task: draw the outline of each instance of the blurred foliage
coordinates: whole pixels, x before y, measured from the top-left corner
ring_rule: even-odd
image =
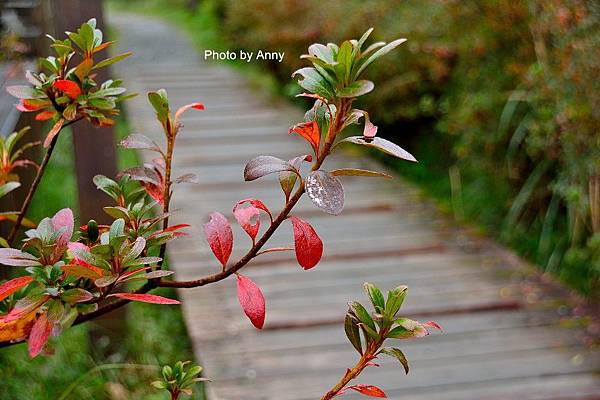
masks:
[[[289,82],[289,74],[304,64],[299,58],[308,43],[360,36],[364,26],[374,26],[373,41],[406,36],[409,44],[372,67],[370,75],[378,86],[378,96],[365,96],[362,106],[375,116],[375,123],[387,125],[383,133],[405,143],[422,162],[420,168],[400,167],[439,197],[451,203],[450,168],[457,172],[464,216],[477,222],[541,266],[589,295],[599,288],[600,260],[599,182],[600,168],[599,100],[600,64],[600,6],[594,1],[559,0],[514,2],[507,0],[489,0],[477,2],[414,0],[365,2],[354,0],[321,2],[314,0],[250,1],[214,0],[212,10],[221,20],[220,28],[230,45],[247,50],[286,51],[284,62],[271,62],[267,68],[283,82]],[[294,85],[287,92],[299,91]]]

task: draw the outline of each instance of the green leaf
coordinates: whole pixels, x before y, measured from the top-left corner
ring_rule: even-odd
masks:
[[[406,41],[406,39],[402,38],[389,43],[375,52],[362,63],[356,73],[354,78],[357,78],[362,72],[365,68],[378,58],[386,54],[398,46]]]
[[[330,48],[322,44],[316,43],[308,47],[308,54],[314,56],[328,64],[333,64],[335,63],[334,59],[334,55]]]
[[[409,366],[408,361],[404,354],[400,349],[396,348],[382,348],[381,352],[397,359],[402,365],[404,369],[406,374],[410,373],[409,372]]]
[[[148,99],[151,104],[155,110],[158,118],[160,122],[164,124],[167,120],[170,112],[168,99],[166,95],[166,91],[162,89],[156,92],[148,92]]]
[[[334,92],[332,88],[325,78],[314,68],[307,67],[295,71],[292,75],[293,78],[300,76],[298,83],[301,87],[312,93],[318,94],[327,99],[332,99],[334,96]]]
[[[368,312],[360,303],[356,302],[352,302],[351,301],[350,306],[355,313],[358,319],[367,326],[373,330],[375,330],[376,329],[375,324],[373,320]]]
[[[401,339],[405,339],[409,338],[414,337],[414,335],[413,331],[411,331],[401,326],[397,326],[389,332],[387,336],[388,338]]]
[[[351,310],[346,314],[344,327],[346,335],[351,343],[354,347],[361,355],[363,354],[359,328],[358,324],[354,317],[351,315]]]
[[[332,176],[359,176],[372,177],[376,177],[393,178],[390,175],[380,172],[361,169],[349,168],[342,168],[340,169],[336,169],[329,172]]]
[[[363,286],[365,292],[370,299],[377,312],[382,312],[385,307],[385,300],[380,290],[374,285],[370,283],[366,282]]]
[[[124,219],[120,218],[113,222],[110,228],[109,235],[109,242],[111,242],[116,238],[123,235],[124,233],[124,229],[125,223]]]
[[[105,67],[122,60],[132,55],[132,52],[128,52],[112,57],[111,57],[101,61],[95,65],[93,66],[92,70],[100,69],[101,68]]]
[[[338,64],[334,68],[339,81],[345,83],[349,82],[349,78],[352,67],[352,57],[353,49],[352,45],[350,41],[344,41],[340,47],[337,56],[337,60]]]
[[[0,198],[3,197],[10,192],[20,187],[22,185],[18,182],[8,182],[3,185],[0,186]]]
[[[344,98],[357,97],[361,96],[370,92],[375,88],[373,82],[366,80],[358,80],[347,86],[337,92],[338,97]]]
[[[385,308],[386,316],[391,319],[394,317],[399,310],[402,304],[407,293],[408,287],[406,286],[400,286],[392,290],[388,291],[388,296]]]
[[[13,96],[20,99],[37,99],[46,97],[45,93],[42,92],[34,88],[29,86],[19,85],[9,86],[6,89],[7,92]]]

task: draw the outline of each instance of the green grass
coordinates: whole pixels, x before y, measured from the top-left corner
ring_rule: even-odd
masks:
[[[193,359],[193,353],[180,308],[175,306],[165,306],[137,303],[127,305],[127,319],[124,329],[126,333],[109,360],[102,360],[98,358],[99,349],[104,343],[91,343],[89,334],[92,322],[71,328],[57,338],[51,339],[55,354],[50,357],[39,357],[30,361],[25,344],[15,346],[0,350],[0,399],[15,400],[57,400],[69,386],[75,382],[75,386],[66,399],[88,400],[101,399],[125,399],[156,400],[168,398],[167,394],[152,388],[149,383],[158,377],[158,371],[143,366],[156,366]],[[45,216],[49,216],[63,207],[73,207],[76,211],[77,197],[73,163],[71,132],[63,132],[32,206],[30,216],[36,221]],[[117,151],[119,168],[136,165],[139,161],[135,152],[121,149]],[[117,137],[121,138],[130,133],[125,117],[117,120],[116,131]],[[162,290],[159,294],[170,297],[176,297],[173,290]],[[113,368],[109,364],[128,364],[124,367]],[[98,370],[97,366],[103,366],[104,370]]]

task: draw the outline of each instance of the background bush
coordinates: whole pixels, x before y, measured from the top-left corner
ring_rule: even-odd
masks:
[[[198,14],[211,10],[218,18],[220,30],[232,49],[286,51],[283,63],[271,62],[267,68],[283,82],[289,81],[289,73],[304,64],[298,57],[310,42],[338,41],[346,37],[360,37],[364,26],[374,26],[373,40],[410,39],[404,48],[389,55],[370,70],[370,76],[378,85],[377,96],[365,96],[363,107],[379,118],[375,123],[383,126],[383,134],[407,145],[422,162],[418,169],[398,167],[453,208],[459,218],[473,220],[542,266],[589,295],[599,287],[600,263],[600,193],[600,185],[599,82],[600,6],[593,1],[535,0],[516,2],[508,0],[490,0],[473,2],[429,0],[365,1],[351,0],[290,0],[273,2],[269,0],[219,0],[205,3]]]

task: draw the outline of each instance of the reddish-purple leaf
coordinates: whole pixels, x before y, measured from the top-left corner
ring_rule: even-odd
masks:
[[[30,357],[33,358],[37,356],[42,350],[49,338],[55,323],[47,318],[47,312],[38,317],[36,321],[32,327],[28,340],[28,349]]]
[[[65,93],[69,97],[74,100],[81,94],[81,90],[78,85],[74,82],[69,80],[56,80],[53,85],[53,87]]]
[[[298,124],[289,129],[289,134],[296,133],[303,137],[312,147],[315,155],[318,155],[321,135],[317,121],[310,121]]]
[[[320,261],[323,250],[323,243],[312,226],[308,223],[297,217],[290,217],[294,234],[296,258],[297,258],[299,264],[306,270],[313,268]]]
[[[9,248],[0,248],[0,264],[8,265],[13,266],[36,266],[40,265],[38,258],[31,254],[17,249]]]
[[[258,156],[249,161],[246,165],[244,171],[244,179],[247,181],[251,181],[272,173],[286,171],[297,172],[295,168],[290,163],[273,156]]]
[[[181,304],[181,302],[177,300],[164,297],[156,295],[148,294],[124,293],[115,293],[108,296],[109,297],[116,297],[128,300],[137,301],[156,304],[165,304],[169,305],[174,304]]]
[[[437,322],[433,321],[427,321],[421,324],[421,325],[427,328],[433,328],[442,331],[442,328]]]
[[[122,147],[129,149],[149,150],[151,151],[160,152],[159,146],[151,139],[144,135],[140,134],[131,134],[128,136],[119,143]]]
[[[261,329],[263,328],[265,317],[265,300],[263,295],[258,286],[249,278],[243,275],[237,274],[237,281],[238,299],[245,313],[256,328]]]
[[[387,398],[387,397],[384,391],[376,386],[370,385],[366,385],[359,384],[351,386],[350,386],[346,389],[351,389],[356,391],[364,395],[372,397],[383,398]]]
[[[228,221],[224,215],[218,212],[210,213],[210,221],[203,226],[205,235],[211,249],[216,258],[220,261],[223,266],[225,266],[231,254],[233,245],[233,236],[232,229]]]
[[[3,317],[3,322],[8,323],[19,319],[27,315],[43,305],[51,298],[46,295],[39,295],[37,296],[31,296],[25,297],[17,301],[15,305],[11,311]]]
[[[20,276],[22,277],[15,278],[4,283],[0,287],[0,301],[4,299],[21,288],[29,284],[34,279],[30,276]]]
[[[62,247],[67,246],[71,237],[73,233],[74,225],[74,219],[73,215],[72,210],[68,208],[64,208],[57,212],[52,218],[52,224],[53,228],[57,231],[61,230],[63,231],[60,237],[57,242],[58,247]]]
[[[248,198],[240,200],[236,205],[240,205],[244,203],[250,203],[250,204],[258,209],[265,211],[269,216],[270,220],[273,221],[273,218],[271,213],[267,206],[261,201],[257,199],[253,198]]]
[[[80,288],[73,288],[65,291],[61,296],[62,300],[68,303],[76,303],[88,301],[93,299],[93,294],[88,291],[84,289]]]
[[[233,214],[237,221],[243,229],[251,238],[254,243],[260,227],[260,210],[252,205],[249,205],[241,208],[239,202],[233,209]]]

